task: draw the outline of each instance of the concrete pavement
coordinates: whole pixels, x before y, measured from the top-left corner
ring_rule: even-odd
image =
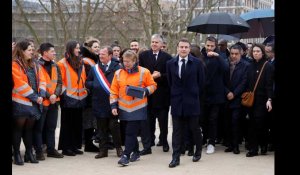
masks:
[[[172,149],[166,153],[162,151],[162,147],[152,147],[152,155],[141,156],[140,161],[135,162],[126,167],[121,167],[116,163],[119,159],[116,155],[116,150],[109,150],[109,156],[106,158],[98,159],[94,159],[95,153],[89,153],[85,152],[84,154],[73,157],[66,156],[62,159],[48,158],[44,161],[40,161],[38,164],[26,163],[22,166],[18,166],[12,163],[12,174],[15,175],[117,175],[190,175],[267,175],[274,175],[274,152],[268,152],[268,155],[262,156],[257,156],[249,158],[245,156],[246,152],[244,148],[244,145],[240,146],[242,152],[238,155],[234,155],[233,153],[224,153],[224,146],[216,145],[216,152],[208,156],[205,152],[206,148],[203,148],[202,157],[199,162],[192,162],[192,157],[186,156],[188,155],[181,156],[181,161],[179,166],[174,168],[169,168],[168,165],[171,160]],[[169,131],[168,139],[171,147],[171,137],[172,129],[170,126]],[[22,145],[21,153],[24,155],[24,146]],[[56,132],[57,140],[58,138],[59,128]],[[140,150],[142,147],[140,143]]]

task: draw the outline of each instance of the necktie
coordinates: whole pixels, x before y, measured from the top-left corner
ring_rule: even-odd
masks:
[[[181,70],[181,74],[180,78],[182,79],[184,77],[185,69],[185,60],[184,59],[180,60],[182,61]]]
[[[108,65],[103,65],[103,68],[106,73],[107,69]]]
[[[230,81],[232,76],[232,75],[235,68],[235,63],[234,62],[230,62]]]
[[[155,58],[156,61],[157,59],[157,54],[153,54],[153,55]]]

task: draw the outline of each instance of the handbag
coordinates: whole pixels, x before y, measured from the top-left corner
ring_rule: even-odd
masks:
[[[242,93],[241,98],[242,98],[241,103],[243,106],[248,107],[252,107],[254,103],[254,94],[258,83],[260,79],[262,73],[267,62],[268,61],[266,61],[263,66],[257,79],[254,87],[253,91],[249,91]]]

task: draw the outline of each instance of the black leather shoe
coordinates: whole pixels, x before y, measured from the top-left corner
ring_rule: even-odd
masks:
[[[143,155],[152,154],[152,150],[150,149],[143,149],[140,153],[141,157]]]
[[[24,165],[24,163],[22,159],[21,155],[19,151],[15,151],[14,154],[14,164],[19,165]]]
[[[261,155],[266,155],[267,153],[267,146],[262,146],[261,149]]]
[[[164,145],[163,146],[163,152],[168,152],[169,150],[169,146],[170,145],[166,144]]]
[[[173,168],[179,165],[180,164],[180,160],[175,158],[174,160],[173,158],[169,165],[169,168]]]
[[[232,152],[233,150],[233,148],[231,147],[229,147],[225,149],[224,152]]]
[[[193,162],[196,162],[200,160],[201,158],[201,154],[199,155],[194,155],[192,159]]]
[[[71,150],[76,154],[83,154],[83,151],[81,151],[77,149],[75,149]]]
[[[63,150],[62,153],[63,155],[70,156],[76,156],[76,155],[73,151],[68,149],[69,150]]]
[[[239,148],[234,148],[233,151],[234,154],[240,154],[240,152]]]
[[[47,157],[59,158],[63,158],[64,156],[64,155],[60,153],[56,150],[52,150],[54,151],[50,151],[47,153]]]
[[[41,161],[45,160],[45,156],[44,156],[43,152],[39,153],[36,153],[36,159]]]
[[[25,162],[35,163],[39,163],[38,159],[37,161],[36,158],[33,154],[32,151],[28,151],[30,152],[25,152],[24,159]]]
[[[249,151],[246,155],[246,157],[253,157],[258,155],[257,151]]]
[[[155,145],[158,146],[163,146],[162,142],[160,141]]]

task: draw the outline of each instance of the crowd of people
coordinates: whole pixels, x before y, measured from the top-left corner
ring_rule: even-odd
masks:
[[[73,40],[66,43],[64,58],[57,61],[54,44],[48,43],[42,43],[37,50],[32,39],[24,39],[12,44],[12,90],[13,120],[12,151],[14,164],[24,166],[24,162],[37,163],[46,159],[44,155],[44,146],[48,157],[60,158],[79,155],[85,152],[95,152],[95,158],[100,159],[108,156],[108,151],[114,148],[119,159],[118,164],[125,166],[140,159],[140,156],[152,154],[152,146],[161,146],[164,153],[169,151],[168,131],[169,109],[171,114],[173,127],[172,138],[172,157],[169,165],[170,169],[180,165],[180,156],[187,151],[193,162],[197,162],[201,159],[202,147],[206,146],[205,154],[214,154],[216,144],[223,144],[227,148],[223,151],[240,154],[240,144],[244,143],[247,150],[246,157],[251,157],[259,155],[266,155],[268,151],[274,151],[273,110],[276,106],[274,77],[275,49],[274,42],[261,44],[255,43],[249,45],[241,42],[237,42],[228,48],[226,40],[218,40],[211,36],[207,37],[203,48],[185,38],[180,39],[177,44],[177,52],[174,57],[169,54],[167,48],[167,43],[161,35],[155,33],[151,38],[150,48],[140,49],[138,40],[131,40],[128,48],[123,49],[117,44],[101,46],[100,40],[89,36],[82,44]],[[252,91],[254,95],[254,104],[250,107],[246,107],[241,104],[242,92]],[[57,125],[59,105],[61,109],[61,121],[58,148],[55,148],[55,130]],[[20,146],[22,138],[26,149],[23,159],[20,152]],[[158,124],[160,133],[156,145],[155,138],[156,120]],[[137,137],[141,136],[142,148],[140,150]]]

